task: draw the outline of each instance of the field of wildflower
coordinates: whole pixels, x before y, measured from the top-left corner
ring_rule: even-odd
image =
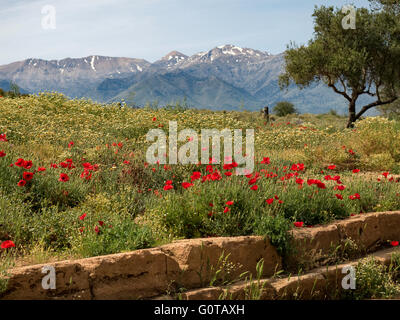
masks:
[[[305,228],[368,212],[392,210],[400,210],[400,123],[380,117],[372,117],[359,121],[353,129],[345,129],[346,118],[334,115],[293,115],[267,122],[259,112],[216,112],[175,107],[131,109],[117,104],[102,105],[86,100],[70,100],[61,94],[44,93],[39,95],[16,98],[0,98],[0,255],[11,257],[16,265],[39,263],[66,258],[89,257],[151,247],[184,238],[219,236],[266,235],[282,254],[288,250],[288,231],[292,228]],[[179,129],[191,128],[199,131],[203,128],[255,129],[255,168],[252,174],[240,176],[234,175],[235,162],[216,164],[212,162],[194,165],[154,165],[146,163],[145,153],[150,143],[146,141],[147,131],[156,128],[168,129],[168,121],[177,121]]]

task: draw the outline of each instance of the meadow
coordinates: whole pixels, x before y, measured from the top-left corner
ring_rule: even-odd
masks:
[[[0,97],[0,233],[0,255],[9,257],[16,266],[72,258],[89,257],[157,246],[177,239],[220,236],[259,235],[268,236],[281,254],[290,251],[287,231],[293,228],[306,228],[366,212],[400,210],[400,122],[380,117],[370,117],[357,122],[354,129],[346,129],[346,118],[333,114],[315,115],[305,114],[276,117],[267,123],[260,113],[243,111],[216,112],[175,107],[133,109],[116,104],[102,105],[86,100],[71,100],[58,93],[44,93],[39,95],[14,98]],[[150,143],[145,138],[148,130],[167,127],[169,121],[177,121],[180,129],[191,128],[199,132],[203,128],[255,129],[255,172],[246,176],[235,176],[234,171],[235,163],[184,165],[153,165],[146,163],[145,154]]]

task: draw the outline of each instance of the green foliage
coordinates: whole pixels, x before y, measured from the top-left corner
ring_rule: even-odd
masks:
[[[334,109],[330,109],[328,113],[330,115],[339,117],[339,116],[336,110]]]
[[[291,249],[290,245],[291,241],[291,237],[289,231],[291,227],[290,221],[285,218],[282,214],[275,216],[265,214],[260,217],[255,230],[256,234],[268,237],[272,245],[277,249],[278,253],[283,256],[287,255],[291,253]]]
[[[399,294],[400,292],[400,284],[395,282],[393,278],[393,270],[389,270],[386,266],[379,263],[372,257],[361,260],[356,267],[356,290],[348,290],[344,293],[344,297],[351,299],[360,300],[373,298],[374,299],[382,298],[387,299]]]
[[[19,87],[16,83],[12,82],[10,82],[10,90],[8,91],[6,91],[1,88],[0,89],[0,97],[4,97],[15,98],[21,97],[28,96],[27,94],[21,94],[21,91]]]
[[[257,263],[256,268],[256,278],[254,281],[252,275],[249,276],[248,280],[249,284],[247,288],[246,286],[245,293],[245,300],[260,300],[264,291],[264,289],[266,284],[265,280],[263,283],[261,280],[263,274],[264,264],[264,260],[262,259]]]
[[[383,10],[387,12],[392,14],[399,15],[400,13],[400,4],[398,0],[369,0],[371,4],[371,7],[375,9],[376,10]]]
[[[400,119],[400,100],[398,100],[393,103],[382,106],[381,106],[378,108],[380,113],[384,116],[390,119]]]
[[[287,87],[291,81],[303,88],[316,81],[323,81],[337,93],[342,95],[349,103],[349,126],[371,108],[393,102],[398,98],[397,88],[400,83],[400,72],[397,67],[400,63],[400,44],[398,40],[399,28],[399,19],[392,14],[385,11],[372,12],[365,8],[356,9],[356,29],[344,29],[341,22],[345,16],[339,8],[321,6],[313,11],[315,36],[307,45],[297,46],[291,42],[285,55],[286,69],[280,78],[280,87]],[[356,114],[356,102],[361,95],[373,96],[376,101],[363,107]]]
[[[85,100],[69,100],[63,95],[48,93],[28,97],[11,99],[7,97],[0,99],[0,134],[6,133],[8,141],[0,141],[0,148],[6,155],[0,158],[0,241],[11,240],[16,243],[19,255],[40,255],[44,257],[72,255],[76,257],[113,253],[156,245],[180,238],[251,235],[267,236],[282,255],[290,253],[290,240],[288,232],[296,221],[303,221],[305,225],[315,225],[347,217],[352,213],[400,209],[397,181],[389,179],[396,169],[400,171],[399,144],[399,122],[377,117],[361,120],[354,130],[342,130],[345,124],[342,118],[331,115],[288,115],[267,125],[258,112],[215,112],[177,107],[150,109],[134,109],[108,105],[101,105]],[[258,190],[251,190],[248,176],[226,176],[222,165],[211,166],[222,176],[218,181],[193,181],[194,185],[187,189],[182,188],[182,182],[190,182],[193,171],[200,171],[203,177],[209,173],[205,165],[168,165],[146,164],[145,153],[148,146],[146,135],[151,128],[162,128],[167,131],[169,121],[179,121],[179,129],[192,128],[197,131],[207,127],[240,129],[255,128],[256,167]],[[298,173],[298,177],[305,180],[302,187],[297,184],[291,164],[300,162],[305,163],[305,170]],[[333,189],[338,183],[324,179],[327,174],[340,175],[346,189],[340,192]],[[90,180],[81,178],[85,162],[98,165]],[[34,172],[33,178],[23,187],[16,185],[26,171]],[[24,169],[14,164],[20,158],[33,161],[32,169]],[[327,185],[325,190],[306,183],[308,178],[319,179]],[[351,174],[353,168],[380,170],[376,173]],[[71,158],[75,168],[62,168],[59,164]],[[59,173],[67,173],[70,179],[66,182],[59,181]],[[173,190],[163,190],[167,180],[172,180]],[[271,164],[259,164],[264,156],[270,158]],[[356,192],[362,196],[357,201],[348,198]],[[326,166],[336,164],[336,170],[327,172]],[[387,179],[380,172],[393,170]],[[343,200],[336,199],[335,193],[341,193]],[[36,171],[40,167],[46,167],[45,172]],[[265,200],[270,198],[275,199],[270,205]],[[37,251],[38,243],[43,253]],[[50,167],[54,162],[59,168]],[[86,219],[80,219],[85,212]]]
[[[278,116],[282,117],[287,115],[296,113],[297,112],[293,104],[289,102],[285,101],[283,101],[278,103],[277,103],[273,110],[274,110],[275,114]]]
[[[110,218],[102,227],[99,223],[97,226],[99,231],[97,233],[92,224],[84,224],[85,228],[74,240],[74,251],[83,257],[89,257],[136,250],[152,247],[155,243],[151,231],[148,227],[138,225],[132,220],[128,218],[123,219],[119,218]]]
[[[3,293],[7,290],[8,282],[8,277],[10,276],[9,271],[14,265],[14,260],[15,256],[14,252],[1,252],[0,250],[0,298]]]

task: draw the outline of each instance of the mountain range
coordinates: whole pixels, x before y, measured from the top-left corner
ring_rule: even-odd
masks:
[[[230,45],[224,45],[191,56],[187,56],[174,50],[154,63],[141,59],[114,57],[94,56],[56,60],[29,59],[0,66],[0,87],[6,90],[11,81],[15,83],[25,92],[36,93],[43,91],[55,91],[63,93],[72,98],[89,98],[99,102],[132,101],[139,106],[156,101],[161,106],[186,99],[187,104],[193,107],[217,110],[232,110],[242,108],[249,110],[259,110],[266,105],[272,106],[283,100],[292,102],[300,112],[321,113],[334,109],[341,114],[346,111],[346,100],[321,83],[317,83],[308,88],[301,90],[292,84],[287,90],[280,91],[277,79],[284,69],[284,53],[273,55],[262,51]]]

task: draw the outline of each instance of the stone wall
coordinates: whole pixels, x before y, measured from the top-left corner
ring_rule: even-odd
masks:
[[[7,291],[2,294],[2,299],[149,299],[182,289],[191,290],[209,286],[210,281],[220,267],[222,258],[227,257],[232,267],[229,277],[235,279],[246,270],[255,277],[257,262],[264,259],[263,278],[271,277],[284,266],[294,268],[305,264],[305,268],[311,269],[320,263],[322,265],[329,260],[333,249],[351,239],[361,251],[372,252],[388,241],[400,239],[400,212],[381,212],[361,215],[320,227],[296,229],[292,230],[294,254],[282,260],[267,238],[254,236],[184,240],[155,248],[78,260],[57,262],[46,264],[54,267],[56,272],[56,290],[43,290],[42,285],[43,274],[41,269],[46,265],[36,265],[12,269]],[[205,292],[213,289],[205,288]]]

